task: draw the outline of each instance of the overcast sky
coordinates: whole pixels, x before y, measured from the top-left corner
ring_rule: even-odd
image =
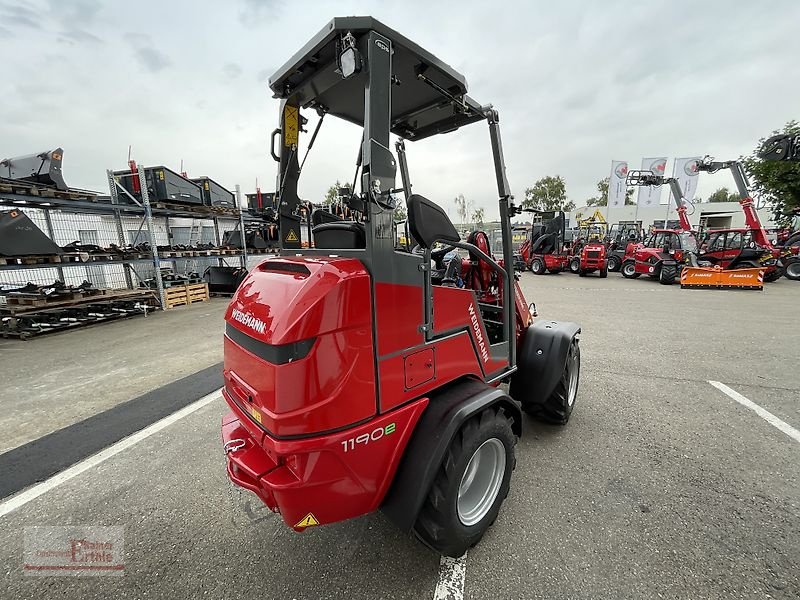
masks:
[[[0,159],[62,146],[65,150],[64,175],[70,186],[105,190],[105,169],[125,168],[129,144],[139,164],[162,164],[177,170],[182,159],[190,176],[207,175],[225,185],[253,192],[257,176],[263,191],[274,190],[275,164],[268,156],[268,133],[277,126],[277,105],[265,84],[269,76],[334,16],[368,13],[406,35],[466,75],[473,98],[496,105],[500,112],[509,181],[518,198],[540,176],[560,174],[566,179],[568,196],[578,205],[594,194],[596,181],[608,175],[611,159],[628,160],[635,169],[643,156],[669,156],[668,173],[674,157],[711,154],[722,160],[749,153],[758,139],[800,115],[800,75],[795,42],[800,21],[800,1],[786,0],[763,3],[710,1],[496,2],[426,2],[282,2],[278,0],[203,1],[0,0],[0,54],[3,58],[0,100]],[[452,198],[461,193],[496,216],[496,198],[487,127],[478,123],[455,133],[407,146],[415,191],[452,208]],[[300,189],[303,197],[318,202],[334,179],[351,180],[361,130],[330,119],[325,123],[306,167]],[[721,185],[733,186],[728,174],[702,175],[698,193],[704,197]]]

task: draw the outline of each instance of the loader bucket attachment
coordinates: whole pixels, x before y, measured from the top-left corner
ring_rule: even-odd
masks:
[[[35,154],[11,158],[7,158],[0,161],[0,177],[27,183],[40,184],[54,187],[59,190],[65,191],[69,189],[63,178],[62,171],[63,148],[56,149]]]
[[[37,255],[54,255],[63,253],[62,249],[58,246],[37,227],[26,214],[15,208],[14,210],[0,212],[0,256],[11,257]]]
[[[753,268],[726,270],[716,267],[695,267],[687,266],[682,270],[680,280],[681,288],[731,289],[740,289],[763,290],[764,268]]]

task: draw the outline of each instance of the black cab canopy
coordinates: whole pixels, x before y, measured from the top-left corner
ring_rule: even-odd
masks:
[[[356,40],[359,51],[366,55],[367,36],[361,35],[373,30],[392,41],[392,82],[390,128],[392,133],[410,140],[417,140],[439,133],[452,131],[464,125],[485,119],[484,108],[466,95],[468,87],[464,76],[442,61],[407,38],[371,17],[339,17],[332,20],[297,53],[270,78],[269,85],[276,98],[286,99],[291,98],[300,106],[318,108],[361,126],[364,126],[364,103],[353,100],[363,96],[363,89],[369,84],[366,71],[344,80],[339,70],[338,61],[341,41],[349,32]],[[440,92],[437,87],[459,100],[454,103]]]

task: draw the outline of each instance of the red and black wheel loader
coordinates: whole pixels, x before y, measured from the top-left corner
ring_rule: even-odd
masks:
[[[524,268],[519,270],[527,269],[537,275],[541,275],[547,272],[555,274],[562,272],[567,268],[569,257],[565,251],[564,244],[566,216],[563,211],[548,212],[531,209],[521,209],[526,212],[550,216],[533,225],[530,231],[530,235],[519,249],[519,258],[516,264],[521,264]]]
[[[252,491],[296,531],[340,521],[381,509],[392,521],[441,554],[458,556],[479,540],[498,515],[516,463],[515,446],[523,425],[522,411],[562,425],[570,419],[578,390],[580,359],[578,324],[534,320],[513,273],[510,218],[517,213],[506,176],[497,111],[468,97],[465,77],[412,41],[370,17],[334,18],[270,79],[269,86],[280,101],[280,126],[273,134],[273,156],[278,162],[278,197],[281,252],[254,268],[238,289],[226,313],[223,395],[231,410],[221,421],[228,476],[235,484]],[[404,145],[479,122],[487,122],[497,184],[503,261],[493,260],[487,236],[481,232],[463,243],[443,208],[413,190]],[[325,222],[312,226],[313,248],[301,248],[298,188],[303,112],[339,117],[363,128],[358,164],[360,189],[345,200],[363,219]],[[461,288],[431,264],[455,247],[471,256]],[[407,205],[408,228],[417,252],[396,249],[393,212],[401,193]],[[399,138],[391,151],[390,133]],[[398,169],[402,183],[395,188]]]

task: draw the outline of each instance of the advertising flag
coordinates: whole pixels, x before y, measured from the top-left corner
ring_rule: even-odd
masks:
[[[609,181],[607,204],[608,207],[615,207],[624,206],[625,202],[625,197],[627,189],[626,180],[628,172],[628,165],[627,161],[620,161],[612,160],[612,166]]]
[[[661,200],[661,194],[662,190],[661,186],[638,186],[637,205],[644,207],[650,207],[659,205]],[[665,176],[667,157],[642,158],[641,169],[644,171],[651,171],[654,175]]]
[[[676,158],[673,169],[673,176],[678,182],[682,191],[685,200],[692,202],[696,192],[699,172],[697,166],[702,157],[688,157],[686,158]],[[670,197],[670,206],[675,204]]]

